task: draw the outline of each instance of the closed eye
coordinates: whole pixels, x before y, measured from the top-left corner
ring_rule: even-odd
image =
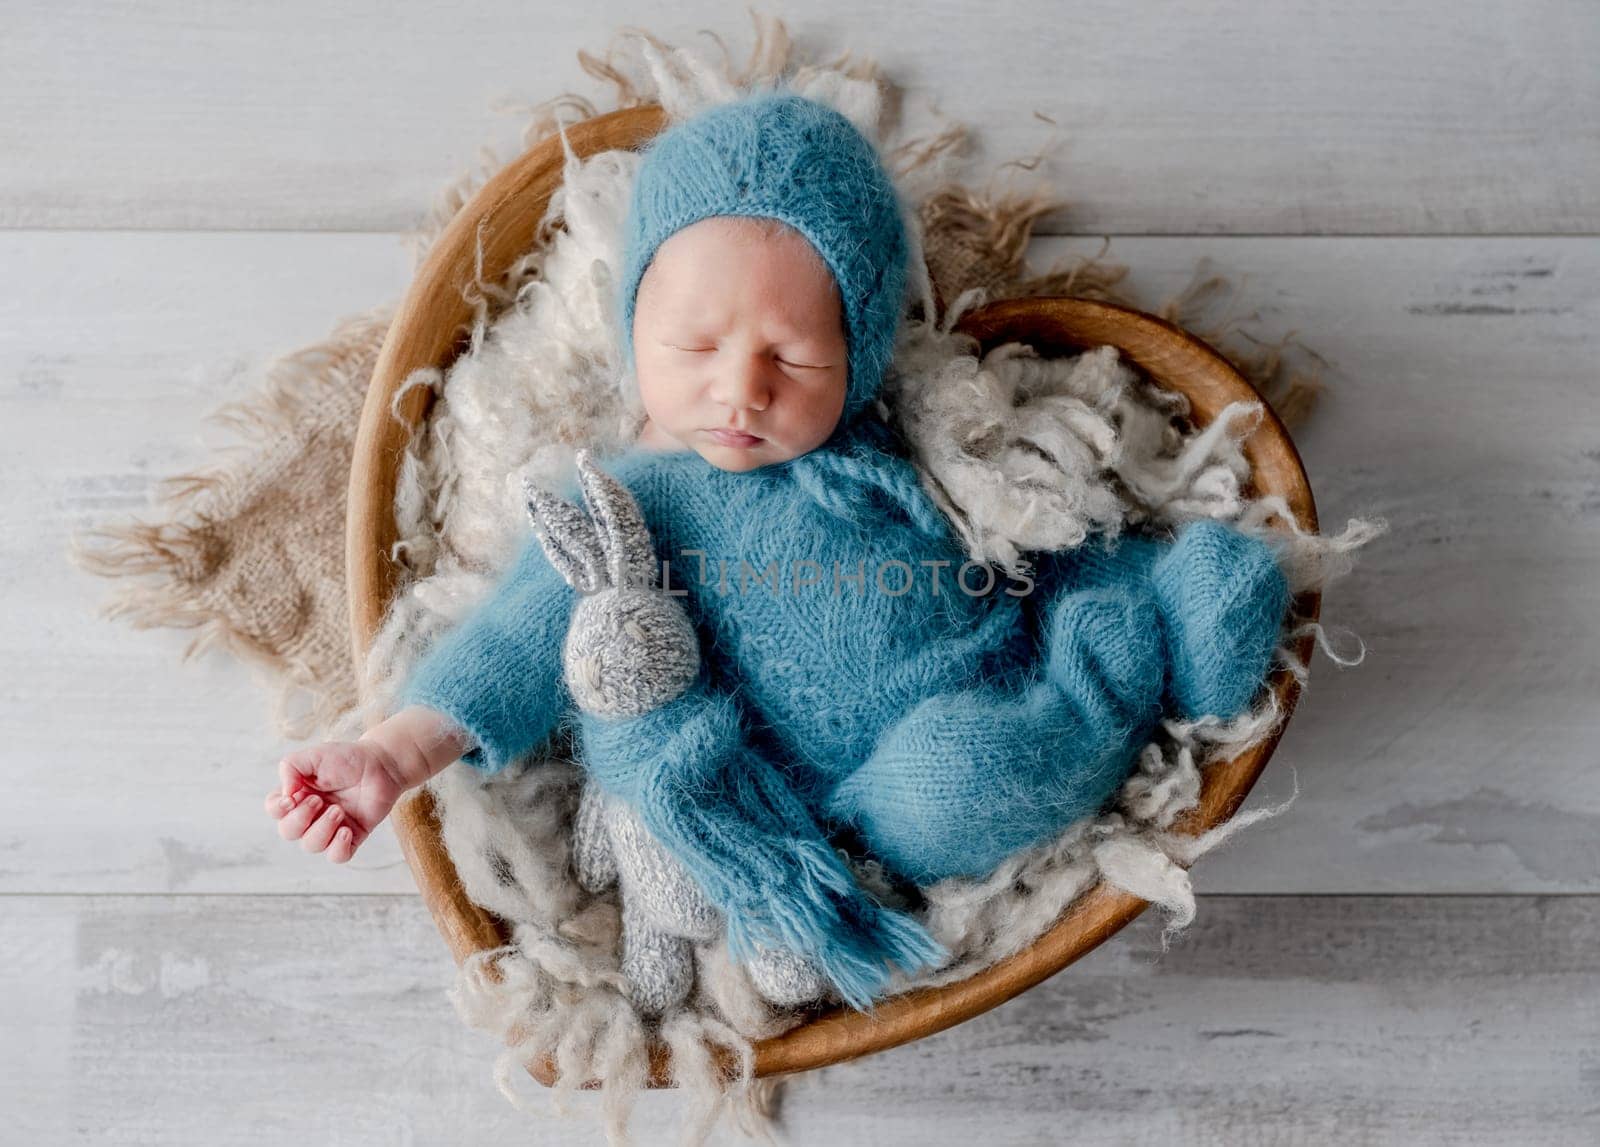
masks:
[[[781,364],[800,369],[809,369],[816,370],[831,369],[830,364],[815,364],[798,362],[781,358],[775,360]],[[673,349],[688,353],[710,353],[715,351],[717,347],[687,347],[674,344],[664,344]]]

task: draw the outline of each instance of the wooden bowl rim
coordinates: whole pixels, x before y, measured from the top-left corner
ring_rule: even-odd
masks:
[[[354,655],[361,666],[399,585],[400,569],[389,557],[396,535],[392,502],[403,452],[428,411],[432,391],[418,386],[394,402],[403,381],[418,367],[447,368],[460,350],[460,327],[471,312],[463,291],[472,282],[478,244],[483,243],[483,275],[491,281],[531,246],[565,160],[559,135],[538,143],[494,176],[463,206],[433,246],[401,303],[381,349],[363,409],[351,472],[347,526],[347,570]],[[1100,882],[1078,897],[1051,927],[1026,948],[955,983],[914,990],[881,1002],[871,1014],[836,1008],[753,1046],[756,1076],[790,1073],[837,1063],[921,1038],[987,1011],[1042,981],[1092,950],[1139,915],[1149,902]],[[1190,392],[1169,376],[1180,364],[1209,386],[1212,401],[1260,400],[1265,416],[1243,445],[1255,479],[1266,473],[1273,481],[1258,490],[1283,494],[1304,531],[1317,531],[1315,505],[1301,460],[1281,421],[1230,362],[1201,340],[1159,317],[1106,302],[1038,296],[991,303],[965,314],[956,326],[989,346],[1031,329],[1056,343],[1085,347],[1109,342],[1162,386]],[[420,790],[395,810],[395,830],[428,908],[457,962],[506,943],[501,923],[467,897],[443,844],[429,793]],[[1270,680],[1283,714],[1270,737],[1229,761],[1211,762],[1204,771],[1200,804],[1178,821],[1173,830],[1197,835],[1226,820],[1244,800],[1282,736],[1300,694],[1300,682],[1285,668]],[[565,128],[567,142],[580,157],[620,147],[638,148],[659,130],[665,117],[658,105],[642,105],[597,116]],[[663,1046],[652,1049],[651,1086],[671,1086],[671,1063]],[[1299,595],[1294,610],[1309,622],[1320,614],[1320,593]],[[546,1085],[557,1077],[547,1058],[527,1066]],[[1293,647],[1304,664],[1314,641],[1308,632]],[[725,1071],[734,1071],[732,1056],[717,1050]]]

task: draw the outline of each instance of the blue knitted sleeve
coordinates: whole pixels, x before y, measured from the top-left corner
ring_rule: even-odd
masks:
[[[473,736],[477,746],[462,758],[466,764],[492,774],[545,742],[572,704],[563,676],[561,650],[578,594],[552,565],[531,529],[524,547],[489,598],[453,630],[443,635],[414,668],[397,698],[397,706],[423,705],[444,713]]]

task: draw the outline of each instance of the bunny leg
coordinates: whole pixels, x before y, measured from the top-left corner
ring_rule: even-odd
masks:
[[[745,964],[745,969],[757,993],[767,1002],[779,1007],[795,1007],[821,999],[829,990],[829,984],[814,963],[802,955],[785,948],[761,947],[754,958]]]
[[[572,847],[573,862],[578,882],[586,891],[598,893],[611,886],[618,878],[617,862],[606,821],[608,797],[596,782],[588,780],[584,785],[574,823]]]
[[[630,805],[615,797],[610,798],[608,830],[622,875],[624,894],[628,909],[668,935],[706,942],[722,934],[723,919],[681,862],[654,837]]]
[[[691,941],[664,933],[641,914],[630,910],[625,902],[622,915],[623,941],[621,970],[627,982],[629,997],[640,1014],[659,1015],[686,1000],[694,982],[694,962]]]

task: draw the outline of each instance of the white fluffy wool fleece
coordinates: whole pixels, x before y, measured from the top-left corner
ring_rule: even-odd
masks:
[[[1294,592],[1325,587],[1383,525],[1355,520],[1335,539],[1300,533],[1280,500],[1245,501],[1247,465],[1239,445],[1263,413],[1260,403],[1236,403],[1198,433],[1185,429],[1186,401],[1144,382],[1108,347],[1053,361],[1015,344],[984,353],[950,328],[980,298],[969,291],[936,323],[926,274],[914,285],[921,307],[903,322],[883,410],[906,434],[927,487],[977,559],[1025,570],[1025,551],[1075,546],[1088,533],[1211,516],[1275,538]],[[625,211],[639,156],[618,150],[580,161],[568,150],[564,178],[510,303],[493,320],[484,306],[467,349],[445,374],[422,370],[406,383],[435,390],[434,414],[405,459],[396,505],[399,555],[416,575],[392,607],[366,666],[369,696],[386,705],[429,640],[461,621],[483,600],[528,535],[520,482],[525,475],[548,487],[570,476],[576,447],[621,448],[635,435],[643,415],[632,378],[620,376],[611,302]],[[611,1142],[625,1141],[631,1104],[646,1081],[650,1040],[668,1044],[677,1081],[692,1103],[683,1138],[698,1143],[729,1108],[751,1134],[765,1130],[770,1086],[748,1080],[751,1041],[782,1032],[802,1018],[768,1008],[720,944],[699,951],[698,989],[685,1008],[648,1027],[630,1008],[618,968],[619,913],[614,891],[596,898],[578,888],[568,864],[569,831],[581,777],[561,744],[545,759],[521,762],[492,777],[454,766],[431,782],[445,842],[468,896],[509,924],[511,942],[465,962],[452,995],[465,1021],[498,1034],[508,1045],[494,1068],[501,1090],[519,1107],[526,1103],[511,1084],[522,1064],[552,1054],[561,1078],[553,1093],[557,1111],[584,1079],[602,1079],[601,1113]],[[1192,920],[1196,904],[1185,867],[1235,831],[1282,808],[1245,813],[1200,838],[1169,832],[1177,816],[1197,805],[1203,769],[1270,736],[1283,716],[1273,701],[1231,723],[1167,721],[1142,754],[1114,810],[1010,859],[984,880],[951,880],[926,889],[926,924],[955,958],[936,974],[896,981],[895,990],[961,979],[1029,945],[1098,879],[1157,903],[1170,913],[1166,937]],[[733,83],[706,59],[644,39],[636,44],[655,97],[675,120],[738,94]],[[839,70],[807,66],[786,78],[794,89],[835,106],[887,149],[877,84]],[[1319,626],[1292,617],[1277,658],[1303,681],[1307,672],[1288,647],[1309,629],[1337,661]],[[709,1043],[731,1048],[747,1076],[727,1084],[706,1049]],[[916,203],[919,189],[903,178],[901,192]]]

